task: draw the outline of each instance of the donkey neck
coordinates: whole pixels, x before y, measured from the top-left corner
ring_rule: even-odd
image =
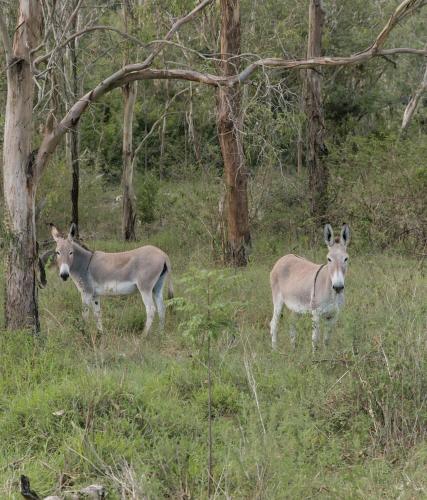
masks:
[[[339,309],[343,305],[344,299],[344,290],[340,294],[336,294],[332,287],[332,283],[327,264],[325,264],[319,271],[313,292],[313,303],[315,308],[323,310],[327,312],[331,310]]]
[[[80,278],[86,276],[89,266],[91,260],[94,253],[84,248],[74,241],[73,244],[73,250],[74,256],[72,265],[70,269],[71,273]]]

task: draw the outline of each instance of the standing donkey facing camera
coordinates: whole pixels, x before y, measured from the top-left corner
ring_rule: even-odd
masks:
[[[163,289],[165,278],[169,277],[168,297],[173,298],[173,289],[171,279],[171,266],[169,258],[163,251],[156,247],[149,245],[123,252],[115,253],[108,253],[100,251],[93,252],[81,246],[75,239],[76,227],[72,223],[68,236],[63,237],[56,227],[51,223],[51,233],[56,243],[56,256],[60,276],[65,282],[70,276],[81,295],[83,306],[83,318],[87,320],[90,306],[97,321],[98,330],[102,331],[100,296],[107,296],[128,295],[138,291],[145,306],[147,315],[144,333],[148,334],[157,310],[160,321],[160,328],[163,329],[165,320],[165,306],[163,300]]]
[[[284,304],[291,312],[291,319],[290,334],[292,345],[295,346],[296,333],[294,321],[294,313],[311,313],[313,322],[312,337],[313,351],[317,348],[320,335],[320,319],[324,319],[327,323],[323,342],[328,343],[330,332],[344,303],[344,293],[345,279],[348,263],[347,247],[350,240],[350,230],[347,224],[343,225],[339,237],[334,238],[332,227],[327,223],[324,228],[324,234],[325,242],[328,248],[327,263],[320,265],[303,258],[292,254],[285,255],[276,262],[270,274],[270,279],[274,309],[272,319],[270,324],[273,350],[277,347],[277,334],[278,322]]]

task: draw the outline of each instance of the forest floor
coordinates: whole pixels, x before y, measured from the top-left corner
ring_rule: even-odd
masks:
[[[391,254],[358,254],[349,247],[350,265],[346,286],[346,303],[329,346],[312,355],[310,318],[300,318],[296,350],[291,350],[285,313],[280,325],[277,352],[272,352],[268,327],[272,311],[268,274],[275,260],[286,252],[260,237],[247,269],[220,269],[212,264],[208,249],[195,243],[178,248],[176,238],[168,235],[150,239],[171,255],[176,299],[168,309],[165,332],[159,333],[156,322],[149,338],[142,337],[145,315],[140,296],[102,300],[105,336],[96,339],[93,319],[87,326],[82,323],[80,297],[72,282],[62,283],[54,266],[48,270],[48,286],[39,292],[42,333],[39,339],[20,331],[0,334],[0,498],[19,498],[19,476],[25,473],[40,496],[99,482],[108,488],[108,498],[207,498],[208,400],[207,341],[202,328],[204,315],[208,315],[216,336],[212,342],[212,374],[213,498],[261,498],[266,499],[341,498],[427,498],[427,453],[426,434],[427,355],[425,271],[419,261]],[[86,242],[95,249],[118,251],[129,247],[119,241]],[[319,247],[316,251],[301,247],[299,253],[323,263],[326,249]]]

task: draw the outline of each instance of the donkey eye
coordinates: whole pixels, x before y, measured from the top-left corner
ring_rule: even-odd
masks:
[[[348,258],[347,256],[344,260],[344,262],[348,262]]]
[[[70,250],[69,255],[72,255],[73,253],[73,251],[71,251]]]
[[[332,259],[329,257],[327,258],[328,262],[332,262]]]
[[[57,254],[55,255],[60,255],[60,252],[58,251],[54,252]]]

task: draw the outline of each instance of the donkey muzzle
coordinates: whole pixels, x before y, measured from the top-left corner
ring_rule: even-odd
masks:
[[[59,273],[62,280],[65,281],[68,279],[70,272],[69,265],[65,263],[62,263],[60,267]]]
[[[344,289],[344,285],[340,284],[335,284],[337,285],[333,285],[333,287],[334,291],[338,294],[342,292]]]

